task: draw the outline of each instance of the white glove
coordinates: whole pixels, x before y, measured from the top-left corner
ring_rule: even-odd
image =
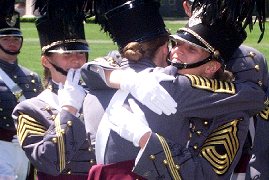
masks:
[[[129,71],[128,69],[126,76],[125,76],[120,84],[120,89],[128,91],[138,100],[144,105],[156,113],[160,115],[163,113],[167,115],[174,114],[177,110],[176,111],[177,104],[167,91],[159,84],[159,82],[164,81],[171,81],[175,79],[175,77],[159,72],[150,72],[152,73],[146,72],[136,73],[133,71]]]
[[[109,57],[113,58],[114,62],[115,60],[117,64],[120,64],[121,63],[123,59],[120,53],[118,52],[120,51],[114,50],[110,51],[107,55]]]
[[[67,106],[71,106],[75,108],[79,111],[82,106],[86,93],[83,88],[83,87],[78,84],[80,79],[80,70],[69,69],[67,76],[64,86],[64,88],[61,82],[59,85],[58,96],[59,105],[60,107]]]
[[[139,146],[139,142],[141,138],[145,133],[150,132],[152,131],[149,127],[143,112],[135,102],[133,99],[128,99],[128,101],[130,105],[130,107],[133,112],[128,111],[125,107],[119,105],[113,106],[110,112],[109,118],[110,124],[111,129],[117,133],[123,138],[131,142],[137,147]]]

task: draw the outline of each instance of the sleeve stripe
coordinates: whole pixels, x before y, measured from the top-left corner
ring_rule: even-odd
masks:
[[[212,132],[207,138],[201,150],[201,155],[210,163],[213,168],[214,171],[219,175],[225,174],[228,170],[234,159],[238,151],[240,146],[239,141],[237,136],[239,119],[236,119],[219,127]],[[222,151],[218,150],[221,146],[222,147]]]
[[[60,123],[60,114],[58,114],[55,119],[55,124],[57,140],[58,145],[59,159],[59,164],[60,172],[65,169],[65,150],[64,139],[62,135],[62,131]]]
[[[25,114],[21,115],[18,118],[17,134],[20,145],[22,145],[27,136],[36,135],[43,136],[45,134],[46,130],[46,128],[34,119],[27,115],[23,115]]]
[[[166,156],[169,168],[173,177],[173,179],[180,180],[181,180],[180,174],[179,173],[173,160],[171,152],[167,143],[165,139],[161,136],[157,134],[156,134],[159,139],[160,142],[164,150],[165,156]]]

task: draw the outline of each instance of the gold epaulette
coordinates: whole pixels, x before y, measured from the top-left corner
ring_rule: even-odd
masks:
[[[186,74],[186,77],[188,77],[191,83],[192,87],[193,87],[210,91],[212,92],[221,93],[235,94],[235,86],[233,83],[220,81],[215,79],[210,79],[203,77],[195,75],[190,75]]]
[[[217,174],[221,175],[227,172],[235,157],[239,149],[240,143],[239,145],[239,140],[237,136],[238,126],[238,124],[240,120],[236,119],[231,122],[225,124],[221,126],[216,129],[209,135],[204,144],[201,150],[201,155],[210,163],[213,168],[213,169]]]

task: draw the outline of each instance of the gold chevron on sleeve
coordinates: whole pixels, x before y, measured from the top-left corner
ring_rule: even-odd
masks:
[[[179,173],[177,167],[174,162],[171,151],[165,139],[161,136],[157,134],[156,134],[163,148],[165,154],[169,169],[173,177],[173,179],[177,180],[181,180],[180,174]]]
[[[240,120],[236,119],[232,121],[219,127],[210,134],[206,140],[201,150],[201,154],[212,166],[215,172],[220,175],[226,173],[234,159],[239,148],[239,141],[237,135],[238,128],[237,126]]]
[[[262,119],[268,121],[269,115],[269,107],[267,106],[268,107],[264,107],[266,108],[259,113],[259,114]]]
[[[265,105],[265,109],[260,112],[259,114],[262,119],[267,121],[269,118],[269,100],[268,97],[264,103]]]
[[[58,114],[55,119],[55,123],[56,133],[58,148],[59,164],[60,172],[65,169],[65,164],[66,166],[65,159],[65,147],[64,140],[62,132],[63,132],[61,128],[60,118],[60,114]]]
[[[219,81],[215,79],[210,79],[203,77],[195,75],[192,75],[186,74],[186,78],[187,76],[190,81],[192,86],[193,87],[195,88],[207,90],[212,92],[221,93],[235,94],[235,86],[233,83],[227,82]]]
[[[46,129],[42,124],[38,122],[34,119],[28,115],[22,114],[23,115],[19,115],[18,120],[17,133],[18,139],[21,145],[22,145],[26,137],[38,135],[36,136],[43,136],[46,131]]]

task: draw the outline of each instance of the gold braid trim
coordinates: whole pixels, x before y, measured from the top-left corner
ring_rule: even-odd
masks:
[[[180,174],[179,173],[173,160],[173,158],[169,147],[165,139],[161,136],[156,133],[157,136],[163,148],[168,164],[168,166],[173,177],[173,179],[177,180],[181,180]]]
[[[259,114],[262,119],[268,121],[269,113],[269,107],[267,106],[268,107],[264,107],[266,108],[259,113]]]
[[[210,134],[206,140],[201,150],[201,155],[210,163],[213,168],[214,171],[219,175],[226,173],[234,159],[238,150],[240,145],[239,142],[237,135],[238,128],[237,126],[240,120],[236,119],[231,122],[225,124],[219,127]],[[217,147],[221,148],[226,152],[221,154],[220,154]]]
[[[43,46],[41,52],[42,50],[42,54],[43,53],[48,49],[54,46],[55,46],[66,43],[72,43],[76,42],[81,43],[88,44],[86,40],[82,39],[66,39],[68,40],[61,41],[57,41],[45,46]]]
[[[268,119],[269,115],[269,100],[268,97],[264,103],[265,105],[266,106],[264,110],[262,110],[259,114],[262,119],[268,121],[269,117]]]
[[[36,135],[40,136],[44,136],[46,129],[42,124],[38,122],[34,119],[28,115],[22,114],[23,115],[19,115],[18,120],[17,133],[18,139],[20,143],[20,145],[22,145],[24,141],[27,137]]]
[[[60,114],[58,114],[55,119],[56,136],[57,138],[59,159],[59,164],[60,172],[65,169],[65,149],[64,140],[62,132],[63,132],[61,128],[60,119]]]
[[[195,75],[191,75],[187,74],[184,76],[188,77],[191,83],[192,87],[196,87],[195,88],[207,90],[212,92],[221,93],[235,94],[235,85],[232,83],[227,82],[219,81],[215,79],[210,79],[203,77]]]
[[[216,51],[215,50],[209,43],[198,34],[192,30],[188,28],[181,28],[178,30],[182,30],[187,32],[191,34],[201,42],[212,52]]]

